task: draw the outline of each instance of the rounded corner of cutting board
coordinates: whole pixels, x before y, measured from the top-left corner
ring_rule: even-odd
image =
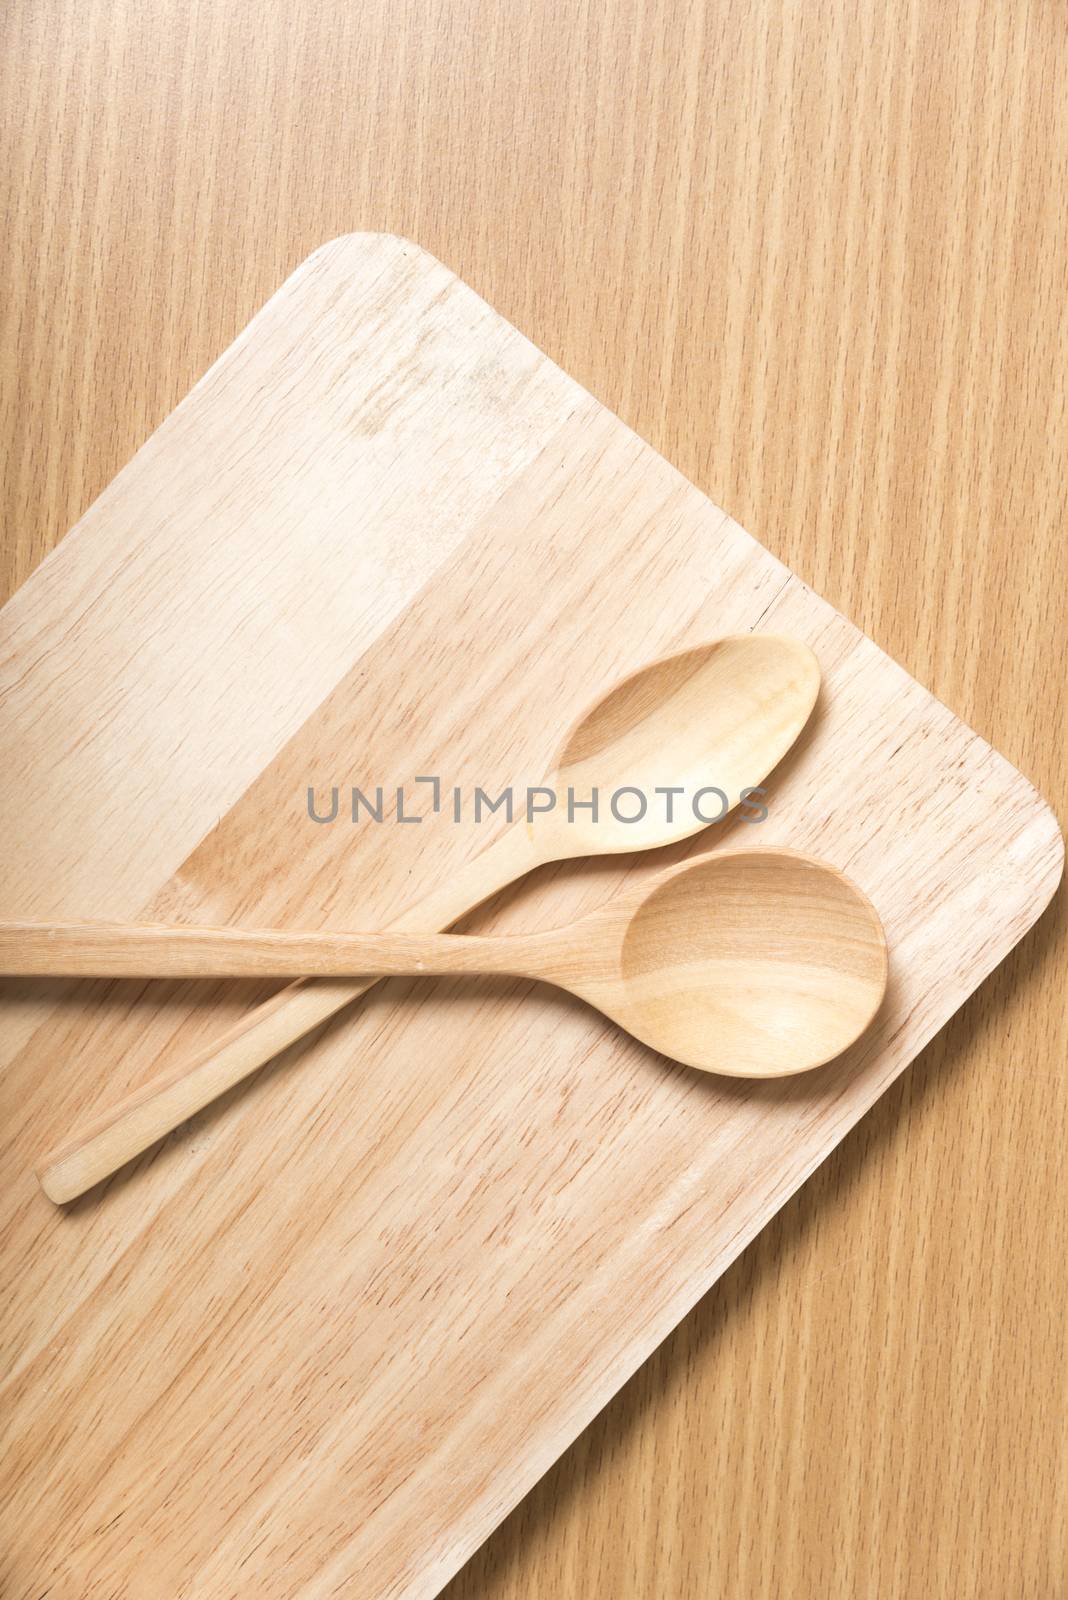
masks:
[[[1066,849],[1064,832],[1059,818],[1050,803],[1025,773],[992,746],[987,745],[991,754],[1003,767],[1017,805],[1028,809],[1027,831],[1029,872],[1033,893],[1029,898],[1028,915],[1014,943],[1033,927],[1047,909],[1060,887],[1064,873]]]
[[[1048,837],[1049,867],[1042,881],[1035,918],[1036,922],[1045,911],[1061,886],[1064,874],[1066,849],[1064,831],[1057,815],[1052,806],[1037,790],[1033,790],[1037,808],[1037,820],[1046,826]]]
[[[424,246],[404,235],[390,231],[370,229],[355,230],[338,235],[316,247],[295,269],[298,274],[318,264],[334,265],[343,261],[348,267],[354,264],[365,265],[368,260],[376,256],[417,259],[436,270],[450,270]]]

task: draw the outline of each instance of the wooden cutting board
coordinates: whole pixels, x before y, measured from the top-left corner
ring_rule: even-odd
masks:
[[[769,783],[768,820],[719,824],[685,848],[787,843],[827,858],[866,889],[886,922],[892,989],[877,1028],[850,1055],[810,1076],[758,1085],[700,1076],[664,1062],[564,995],[513,982],[387,983],[107,1186],[61,1213],[44,1200],[30,1171],[37,1154],[95,1109],[196,1048],[266,992],[239,984],[5,984],[3,1057],[2,1456],[9,1470],[0,1569],[4,1597],[308,1600],[432,1596],[1040,914],[1060,876],[1063,846],[1053,816],[1025,779],[438,263],[391,235],[337,239],[304,263],[1,613],[3,914],[373,925],[485,846],[503,820],[456,823],[425,796],[419,825],[310,822],[306,787],[398,787],[435,773],[447,788],[538,783],[568,722],[612,681],[657,654],[754,627],[798,635],[820,656],[825,688],[811,729]],[[628,878],[682,857],[682,851],[546,870],[470,920],[469,927],[543,927],[594,907]]]

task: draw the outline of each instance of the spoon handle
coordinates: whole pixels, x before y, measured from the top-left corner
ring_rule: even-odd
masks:
[[[546,942],[545,934],[526,937],[482,937],[452,934],[393,931],[366,933],[149,924],[0,922],[0,974],[136,978],[273,977],[343,978],[353,976],[476,974],[530,975]]]
[[[298,980],[254,1009],[200,1051],[123,1098],[44,1156],[36,1169],[44,1192],[57,1204],[72,1200],[109,1176],[372,987],[376,979]],[[537,865],[539,859],[526,828],[517,824],[457,872],[451,880],[396,918],[394,929],[439,931]]]

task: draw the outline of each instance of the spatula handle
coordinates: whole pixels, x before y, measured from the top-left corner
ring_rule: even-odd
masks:
[[[270,998],[187,1061],[141,1086],[44,1156],[36,1171],[44,1191],[56,1204],[72,1200],[105,1179],[257,1069],[370,989],[377,979],[327,980],[298,981]],[[538,857],[527,830],[521,825],[511,828],[492,846],[464,866],[451,881],[394,921],[394,928],[429,932],[442,930],[536,865]]]

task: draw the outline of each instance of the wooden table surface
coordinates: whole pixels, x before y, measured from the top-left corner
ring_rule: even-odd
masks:
[[[5,0],[0,21],[2,243],[3,595],[20,583],[291,269],[323,240],[355,228],[400,231],[432,250],[1011,759],[1062,813],[1068,811],[1065,680],[1068,310],[1068,12],[1047,0],[695,3],[450,0],[198,0]],[[708,1600],[852,1600],[859,1596],[1058,1600],[1068,1585],[1065,1318],[1068,977],[1065,896],[453,1582],[448,1600]]]

